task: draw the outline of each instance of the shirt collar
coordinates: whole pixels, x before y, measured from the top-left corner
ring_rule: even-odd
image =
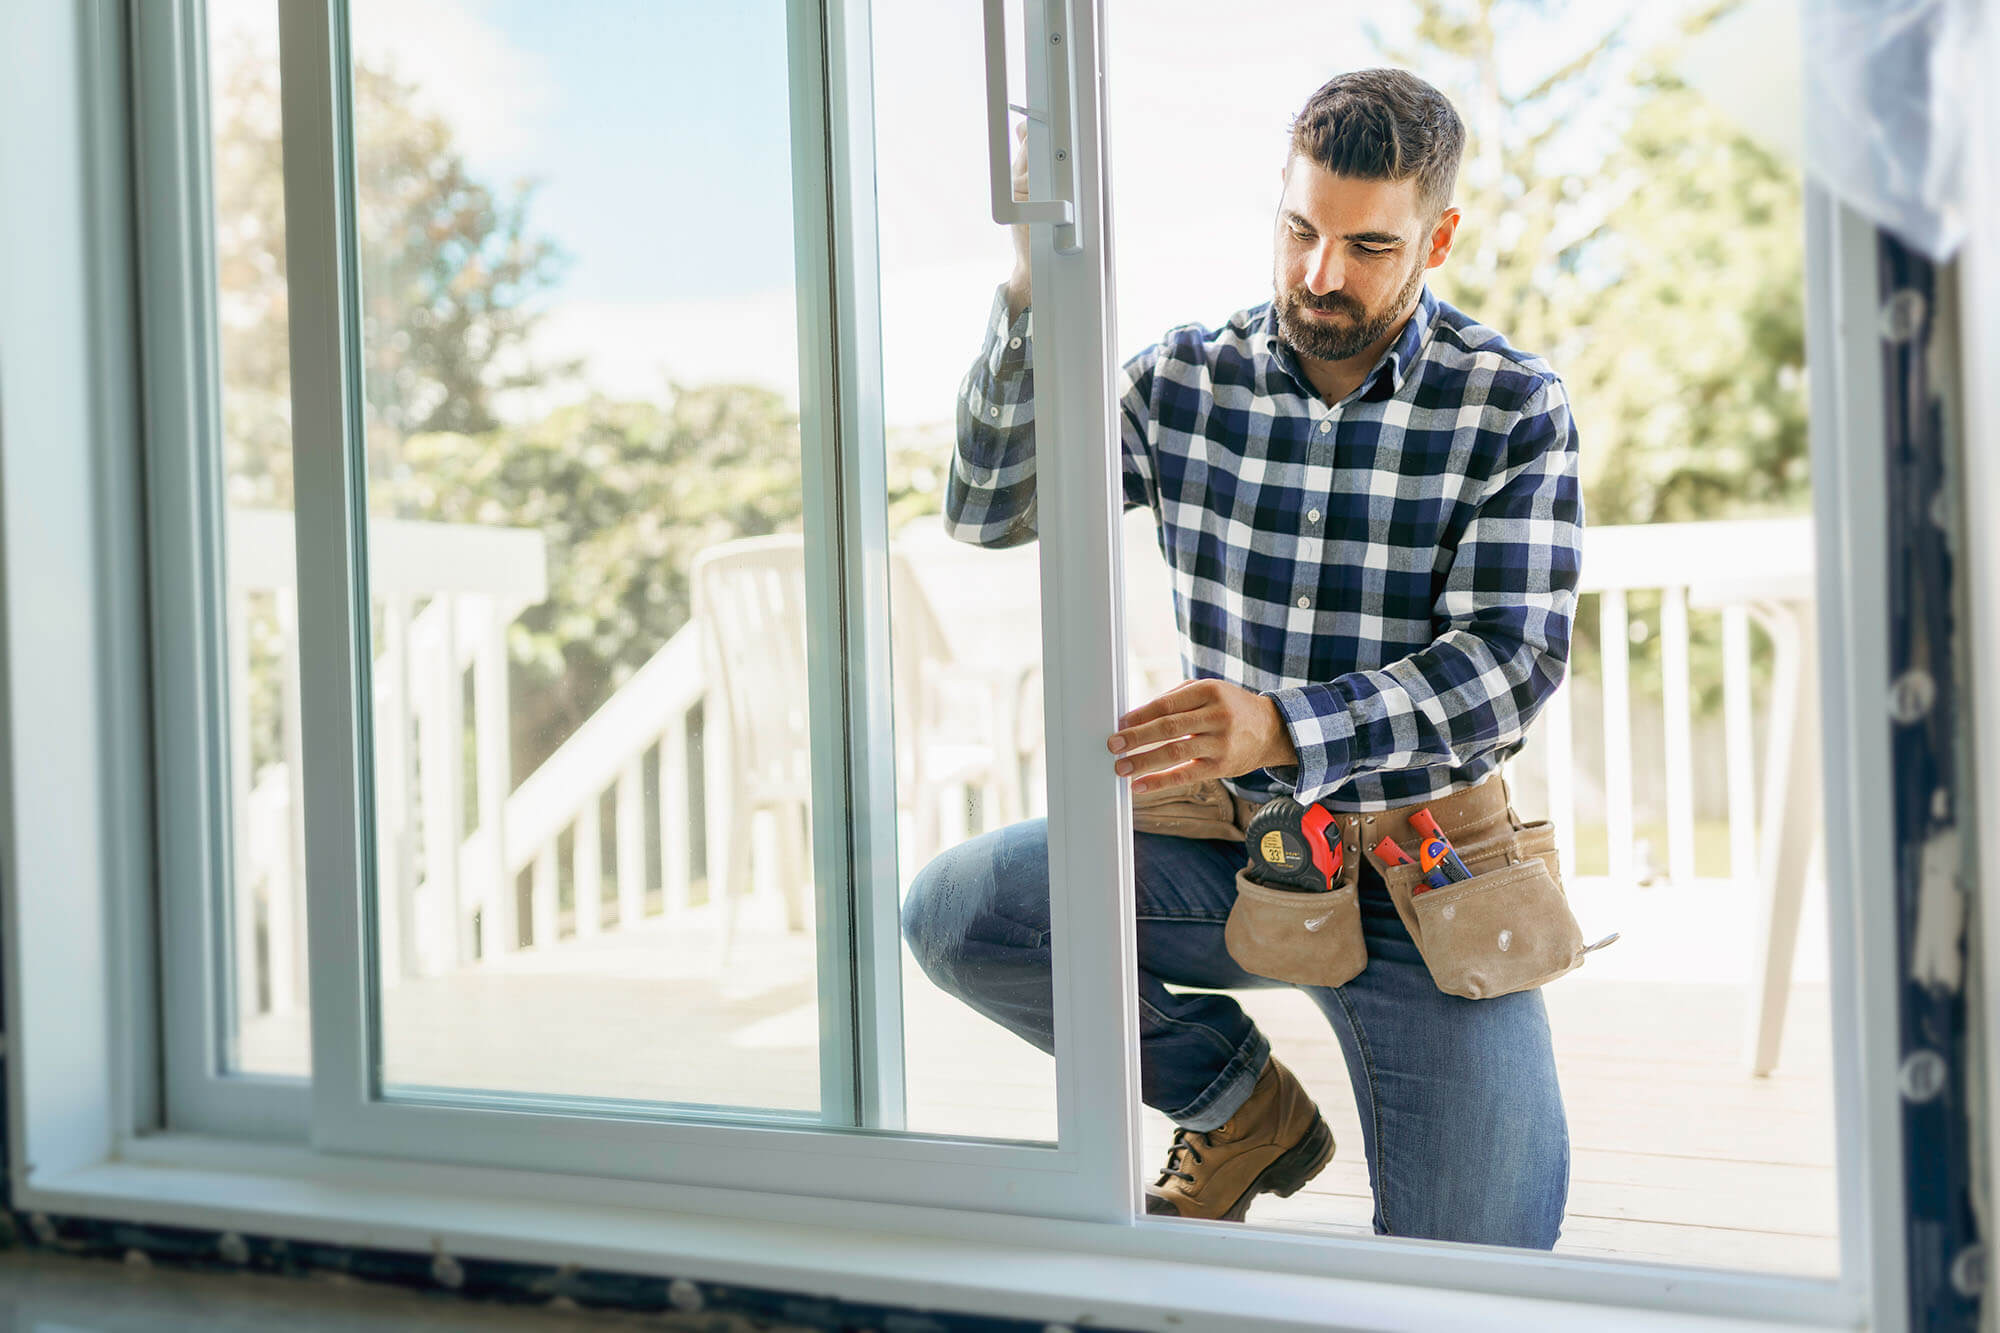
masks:
[[[1382,355],[1364,378],[1359,396],[1363,401],[1377,401],[1391,397],[1400,391],[1429,338],[1437,319],[1440,304],[1426,283],[1421,287],[1419,301],[1397,338]],[[1309,398],[1316,394],[1293,349],[1278,335],[1275,301],[1266,306],[1256,334],[1264,349],[1279,367],[1298,384]]]

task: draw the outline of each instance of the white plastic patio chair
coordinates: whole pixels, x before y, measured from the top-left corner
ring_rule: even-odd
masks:
[[[712,803],[709,879],[725,961],[734,938],[737,876],[752,865],[752,821],[759,810],[771,810],[779,828],[776,874],[784,892],[786,926],[805,930],[812,878],[810,826],[811,785],[803,537],[794,533],[728,541],[700,552],[691,566],[694,618],[701,628],[704,668],[710,686],[709,744],[726,743],[725,781],[706,793]],[[950,711],[965,711],[967,694],[953,684],[984,682],[981,672],[960,673],[926,594],[898,551],[890,558],[893,687],[898,808],[911,814],[917,842],[909,849],[912,870],[935,853],[940,831],[940,792],[965,786],[1006,787],[992,744],[952,734]]]

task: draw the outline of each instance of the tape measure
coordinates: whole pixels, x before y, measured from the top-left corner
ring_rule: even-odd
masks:
[[[1301,892],[1330,891],[1342,867],[1342,844],[1326,835],[1334,816],[1321,805],[1304,806],[1289,797],[1276,797],[1262,805],[1253,816],[1245,833],[1249,860],[1245,873],[1251,881],[1273,888]]]

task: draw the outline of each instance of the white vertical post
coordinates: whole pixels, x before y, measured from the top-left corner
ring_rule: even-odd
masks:
[[[635,753],[621,768],[616,784],[614,828],[618,909],[618,926],[622,929],[635,925],[643,916],[646,883],[643,829],[641,821],[643,787],[641,755]]]
[[[1687,590],[1679,585],[1663,588],[1661,621],[1667,829],[1667,864],[1670,879],[1676,883],[1691,883],[1695,877],[1695,822],[1692,762],[1692,721]]]
[[[478,820],[489,863],[472,870],[482,878],[480,893],[487,903],[481,947],[482,957],[514,952],[519,948],[518,896],[506,834],[505,810],[511,787],[510,718],[506,624],[501,620],[498,597],[486,596],[477,600],[481,614],[474,669],[474,695]]]
[[[1732,603],[1722,608],[1725,742],[1729,806],[1730,878],[1739,881],[1753,881],[1758,873],[1753,714],[1748,611],[1741,603]]]
[[[660,741],[660,763],[659,810],[664,910],[669,917],[684,912],[688,906],[693,834],[689,819],[686,713],[677,714]]]
[[[424,663],[428,674],[423,683],[428,702],[420,719],[422,817],[425,858],[425,887],[433,921],[442,923],[426,955],[448,970],[470,958],[461,924],[461,904],[457,873],[460,788],[456,776],[462,753],[462,683],[456,666],[451,594],[436,593],[418,620],[426,646],[433,650]]]
[[[537,849],[531,875],[531,926],[532,946],[539,950],[548,949],[556,943],[559,935],[558,912],[558,880],[555,839],[551,838]]]
[[[1603,695],[1605,754],[1605,792],[1609,873],[1614,882],[1629,884],[1634,878],[1634,835],[1629,668],[1629,623],[1625,590],[1607,589],[1600,593],[1600,635],[1603,664]]]
[[[300,694],[298,620],[295,588],[278,588],[275,594],[278,636],[281,646],[279,669],[282,702],[280,723],[286,778],[286,851],[283,874],[272,877],[267,904],[267,947],[270,966],[271,1007],[274,1013],[294,1013],[302,997],[306,967],[305,914],[304,779]]]
[[[453,957],[460,966],[479,956],[472,915],[482,896],[479,885],[467,884],[459,862],[465,839],[465,661],[461,650],[460,619],[461,597],[448,591],[435,594],[442,636],[439,673],[440,703],[438,752],[443,762],[439,775],[444,807],[439,818],[449,886],[443,897],[449,903]]]
[[[257,1017],[261,1009],[259,984],[262,966],[257,947],[256,918],[256,886],[249,852],[251,817],[249,797],[252,777],[251,700],[255,688],[250,674],[249,629],[249,596],[241,587],[231,587],[228,599],[228,624],[232,838],[234,853],[232,932],[235,955],[236,1014],[239,1025]]]
[[[584,800],[574,827],[573,856],[573,877],[575,912],[575,934],[581,938],[595,936],[599,931],[602,893],[601,872],[601,792],[593,789]]]
[[[377,904],[377,911],[393,916],[399,947],[399,976],[414,977],[422,973],[424,956],[417,915],[416,849],[418,792],[415,735],[417,709],[414,689],[417,643],[413,628],[413,602],[405,595],[388,597],[384,610],[386,639],[395,646],[390,666],[394,682],[394,707],[389,716],[394,730],[394,818],[388,829],[377,831],[390,837],[393,870],[379,883],[377,892],[390,894],[389,904]]]
[[[407,620],[396,615],[399,599],[389,598],[383,609],[383,634],[373,661],[373,700],[377,719],[372,744],[375,758],[377,901],[372,908],[376,915],[379,985],[390,986],[403,975],[404,941],[398,913],[401,833],[400,818],[406,798],[404,775],[406,736],[398,724],[405,704],[398,664],[407,649]]]

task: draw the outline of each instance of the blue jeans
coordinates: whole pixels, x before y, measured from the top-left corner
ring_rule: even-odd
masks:
[[[1302,987],[1326,1016],[1341,1044],[1361,1121],[1378,1233],[1547,1249],[1557,1240],[1569,1188],[1569,1140],[1545,1009],[1539,989],[1476,1002],[1439,992],[1375,871],[1364,862],[1359,897],[1369,965],[1343,987]],[[1135,833],[1141,1097],[1178,1124],[1195,1130],[1217,1128],[1247,1099],[1270,1051],[1269,1042],[1235,1000],[1227,995],[1177,992],[1170,985],[1225,989],[1284,985],[1240,969],[1224,948],[1223,930],[1246,854],[1243,842]],[[1043,1050],[1053,1052],[1046,820],[1037,818],[987,832],[940,855],[915,876],[902,909],[903,934],[927,975],[942,988]]]

